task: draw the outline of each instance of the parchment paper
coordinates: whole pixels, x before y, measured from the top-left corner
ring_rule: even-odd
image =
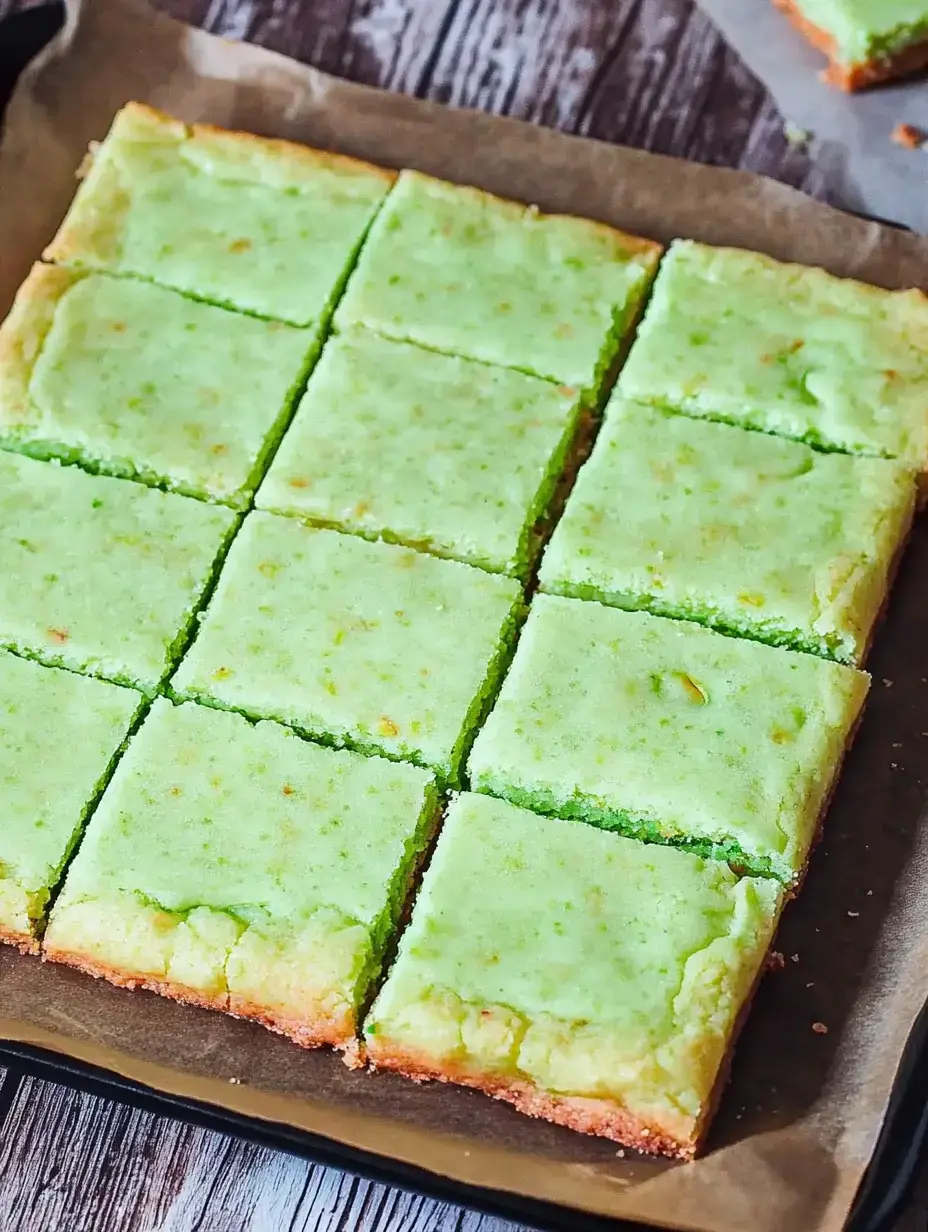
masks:
[[[0,1035],[69,1053],[164,1090],[309,1130],[467,1182],[672,1227],[729,1232],[840,1229],[875,1143],[905,1040],[928,991],[928,833],[919,825],[928,775],[928,637],[928,529],[918,527],[870,665],[876,683],[802,896],[787,910],[777,943],[787,961],[760,989],[704,1159],[685,1166],[621,1156],[615,1145],[529,1120],[479,1094],[435,1086],[421,1088],[392,1076],[349,1073],[332,1055],[305,1052],[257,1027],[182,1007],[143,992],[129,993],[4,949],[0,956]],[[841,215],[773,182],[567,137],[507,120],[442,108],[336,81],[262,50],[220,41],[153,14],[138,0],[93,0],[71,7],[63,37],[26,75],[10,107],[0,157],[0,312],[58,224],[74,188],[74,173],[89,140],[102,138],[116,109],[130,98],[144,99],[185,117],[308,141],[394,166],[410,165],[558,210],[575,211],[664,240],[676,235],[746,245],[892,286],[928,285],[928,241]],[[813,1021],[829,1026],[825,1035],[812,1032]]]
[[[897,124],[906,123],[928,132],[928,79],[926,75],[851,96],[821,81],[819,75],[827,62],[768,0],[699,0],[701,6],[718,26],[725,37],[776,99],[779,109],[792,125],[811,134],[810,150],[826,171],[830,199],[838,204],[908,226],[928,234],[928,149],[907,150],[893,143],[890,136]]]

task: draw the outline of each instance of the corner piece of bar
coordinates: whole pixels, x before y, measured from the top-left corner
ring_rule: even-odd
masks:
[[[254,1019],[307,1047],[334,1045],[354,1058],[359,1014],[379,975],[384,951],[401,914],[416,867],[438,817],[434,778],[422,769],[315,746],[270,721],[252,725],[239,715],[159,699],[129,746],[93,818],[51,916],[43,947],[45,956],[129,988],[143,987],[182,1001]]]
[[[46,259],[76,267],[138,277],[226,307],[306,327],[323,327],[370,223],[395,178],[392,171],[298,144],[198,124],[188,125],[141,103],[130,103],[118,113],[107,137],[91,156],[90,168],[56,237],[45,252]]]
[[[695,1153],[708,1127],[737,1033],[768,952],[784,895],[773,880],[738,878],[726,865],[665,847],[645,845],[577,823],[548,819],[491,798],[463,794],[453,801],[392,969],[364,1024],[364,1052],[375,1068],[476,1087],[526,1113],[645,1151],[689,1159]]]
[[[619,393],[630,400],[789,437],[820,448],[897,459],[917,473],[928,470],[928,364],[928,298],[921,290],[889,291],[797,264],[782,263],[760,253],[675,240],[662,263],[644,319],[618,383]]]

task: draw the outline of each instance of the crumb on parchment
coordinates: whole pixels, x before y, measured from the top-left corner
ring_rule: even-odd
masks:
[[[923,147],[928,147],[928,133],[912,124],[900,123],[894,128],[891,136],[894,143],[908,149],[919,149]]]

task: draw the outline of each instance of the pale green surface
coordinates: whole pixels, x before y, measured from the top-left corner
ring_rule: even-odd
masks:
[[[636,342],[619,380],[619,390],[627,398],[851,452],[899,458],[917,470],[928,466],[928,301],[920,292],[886,292],[795,265],[782,265],[758,254],[676,241],[665,259]]]
[[[47,668],[0,651],[0,791],[3,801],[0,835],[0,928],[24,934],[41,918],[49,889],[54,886],[108,767],[125,737],[142,700],[139,693],[58,669]]]
[[[119,480],[88,475],[80,470],[0,452],[0,644],[36,658],[151,691],[168,668],[213,570],[215,558],[234,527],[236,516],[229,510]]]
[[[390,337],[551,378],[593,395],[645,290],[658,256],[657,247],[581,219],[542,215],[523,206],[404,170],[373,226],[335,316],[338,327],[361,323]]]
[[[399,868],[409,868],[432,794],[432,777],[426,770],[312,744],[271,721],[253,725],[239,715],[189,703],[176,706],[159,698],[127,751],[96,813],[67,880],[68,900],[116,891],[133,893],[178,914],[203,905],[239,916],[245,922],[297,917],[327,904],[371,928],[389,905],[386,892]]]
[[[188,129],[174,121],[158,122],[151,114],[131,106],[121,114],[95,158],[92,172],[82,184],[58,242],[62,258],[72,264],[133,274],[224,305],[305,326],[324,322],[372,217],[390,186],[391,174],[362,164],[247,136]]]
[[[736,1017],[770,942],[781,895],[773,882],[736,877],[725,865],[666,848],[634,842],[575,823],[542,818],[499,801],[465,794],[452,803],[394,967],[364,1026],[372,1047],[432,1062],[438,1069],[534,1081],[544,1091],[616,1100],[635,1114],[682,1133],[706,1105]]]
[[[928,37],[928,8],[924,0],[794,0],[797,9],[811,22],[835,39],[838,61],[848,64],[856,64],[881,55],[891,54]]]
[[[454,776],[466,736],[495,681],[497,659],[507,646],[522,591],[513,580],[395,546],[305,526],[293,520],[259,512],[249,515],[232,548],[198,636],[171,683],[177,693],[289,723],[316,735],[425,765]]]
[[[535,597],[513,664],[495,706],[473,747],[468,766],[472,787],[563,816],[577,816],[654,840],[693,843],[790,881],[802,870],[828,788],[865,694],[869,677],[839,664],[717,634],[700,626],[554,596]]]
[[[27,417],[14,423],[0,411],[0,429],[10,442],[34,452],[75,458],[109,473],[138,476],[188,494],[239,504],[246,500],[259,475],[262,458],[279,431],[316,345],[315,333],[224,311],[144,283],[95,275],[80,278],[59,300],[51,328],[31,376]]]
[[[543,559],[539,577],[542,590],[695,620],[775,644],[783,644],[859,664],[887,592],[889,572],[911,519],[915,496],[913,474],[890,460],[821,453],[796,442],[636,406],[616,398],[611,402],[592,457],[583,468]]]
[[[202,909],[230,917],[229,954],[250,933],[294,947],[309,925],[322,947],[351,939],[351,984],[356,996],[363,995],[403,901],[406,882],[432,824],[436,805],[433,778],[424,770],[310,744],[272,722],[252,725],[240,716],[190,704],[178,706],[159,698],[124,756],[90,824],[52,918],[49,936],[54,946],[67,947],[68,931],[59,920],[84,921],[73,908],[89,902],[104,919],[110,906],[124,912],[126,899],[169,914],[165,927],[172,931],[197,911],[199,920],[213,920]],[[105,958],[108,946],[125,962],[125,937],[97,936],[97,956]],[[141,972],[165,958],[142,948],[132,957]],[[303,956],[326,964],[326,954]]]
[[[298,515],[364,535],[402,542],[497,571],[525,573],[533,525],[546,507],[577,420],[578,400],[549,383],[518,373],[387,341],[365,330],[331,338],[315,369],[293,423],[257,496],[258,507]]]

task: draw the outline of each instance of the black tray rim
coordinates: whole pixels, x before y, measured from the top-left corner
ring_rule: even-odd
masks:
[[[277,1122],[266,1121],[188,1098],[177,1097],[58,1052],[0,1038],[0,1061],[14,1077],[29,1076],[303,1158],[312,1162],[350,1172],[370,1180],[513,1221],[544,1232],[642,1232],[645,1225],[589,1215],[571,1208],[458,1182],[416,1166],[343,1145],[331,1139]],[[928,1159],[928,1002],[910,1032],[878,1139],[846,1227],[846,1232],[890,1232],[909,1200],[923,1160]],[[62,27],[64,10],[57,1],[9,15],[0,24],[0,118],[21,70]],[[860,215],[872,221],[906,230],[889,220]]]
[[[59,1052],[16,1041],[0,1040],[0,1063],[15,1077],[32,1077],[158,1115],[300,1157],[314,1163],[352,1173],[372,1181],[516,1222],[541,1232],[645,1232],[646,1225],[587,1214],[573,1208],[452,1180],[420,1167],[346,1145],[332,1139],[274,1121],[267,1121],[186,1097],[175,1096]],[[928,1007],[926,1003],[910,1033],[876,1145],[846,1226],[846,1232],[890,1232],[908,1203],[923,1161],[928,1157]]]

